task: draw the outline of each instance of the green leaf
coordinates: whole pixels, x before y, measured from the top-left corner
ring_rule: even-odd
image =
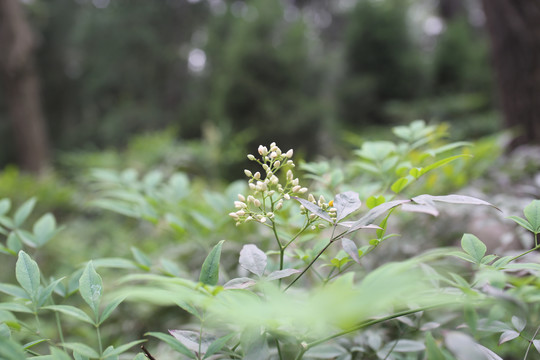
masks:
[[[97,320],[97,316],[99,311],[99,304],[101,299],[102,293],[102,280],[95,270],[91,260],[87,265],[81,276],[79,280],[79,291],[81,295],[87,304],[92,308]]]
[[[145,270],[150,270],[151,262],[151,261],[147,255],[142,252],[142,251],[135,247],[131,247],[132,255],[133,253],[134,258],[140,267]]]
[[[520,217],[516,216],[511,216],[507,218],[511,220],[512,220],[524,228],[534,233],[535,231],[533,225],[531,224],[526,220]]]
[[[21,250],[19,253],[18,259],[16,265],[16,278],[19,283],[23,289],[27,292],[31,299],[34,300],[37,298],[40,282],[40,273],[38,265],[35,261],[30,258],[31,257]]]
[[[80,309],[73,306],[65,305],[49,305],[51,306],[47,306],[43,307],[43,309],[47,309],[67,315],[82,321],[90,324],[94,324],[94,322],[85,312]]]
[[[167,334],[156,332],[150,332],[145,334],[146,335],[155,337],[161,340],[167,344],[174,350],[182,354],[187,356],[192,359],[196,359],[196,355],[192,352],[185,346],[172,336]]]
[[[0,305],[0,310],[6,310],[12,312],[30,313],[29,314],[33,313],[33,310],[29,308],[29,307],[19,303],[1,302]]]
[[[420,171],[420,175],[418,176],[421,176],[432,170],[436,169],[445,165],[457,159],[464,157],[471,157],[471,155],[465,154],[461,154],[459,155],[453,156],[442,159],[432,164],[425,167]]]
[[[510,256],[506,256],[500,258],[493,263],[492,266],[498,269],[501,268],[502,268],[508,264],[512,259],[512,257]]]
[[[199,281],[204,284],[210,285],[212,286],[217,285],[219,276],[219,264],[221,253],[222,245],[225,240],[221,240],[211,251],[203,263],[200,275]]]
[[[42,289],[40,289],[38,299],[38,307],[41,307],[50,297],[52,293],[56,287],[64,278],[61,278],[56,280],[51,283],[46,287]]]
[[[24,344],[23,347],[26,350],[31,348],[36,345],[49,341],[51,339],[40,339]]]
[[[477,260],[470,255],[464,252],[458,251],[453,251],[446,254],[448,255],[455,256],[460,258],[466,261],[477,264]]]
[[[16,343],[8,338],[0,337],[0,358],[4,360],[17,360],[26,359],[26,355],[21,346]]]
[[[102,268],[100,267],[108,268],[131,269],[137,269],[137,267],[134,263],[133,261],[127,259],[121,258],[99,258],[101,259],[97,259],[93,260],[94,267],[97,268]]]
[[[51,346],[50,349],[52,359],[57,360],[71,360],[71,358],[68,354],[61,350],[57,348]]]
[[[409,183],[409,178],[407,177],[402,177],[395,181],[391,187],[391,190],[396,194],[402,191]]]
[[[26,220],[32,211],[34,207],[36,202],[36,198],[31,198],[20,206],[15,213],[13,219],[15,227],[19,228]]]
[[[432,360],[447,360],[443,353],[442,352],[437,345],[431,333],[427,332],[425,337],[426,351],[427,359]]]
[[[487,250],[486,245],[475,236],[471,234],[465,233],[462,238],[461,243],[463,250],[473,257],[477,263],[480,263],[485,254]]]
[[[9,211],[11,207],[11,203],[10,199],[6,198],[5,198],[1,200],[0,201],[0,216],[1,216],[5,214]]]
[[[17,232],[11,232],[8,237],[6,243],[7,247],[12,251],[14,256],[15,255],[24,248],[21,240],[16,233]]]
[[[93,349],[86,345],[81,343],[77,343],[71,342],[69,343],[62,343],[61,345],[64,347],[72,350],[83,356],[90,358],[100,358],[99,354]]]
[[[533,232],[536,234],[540,233],[540,200],[533,200],[530,204],[526,206],[524,210],[524,214],[528,221],[531,225],[533,229]]]
[[[121,297],[108,304],[104,309],[100,317],[98,325],[102,323],[106,320],[108,319],[108,318],[117,307],[123,302],[125,298]]]
[[[125,352],[134,346],[141,343],[147,341],[145,340],[137,340],[120,346],[116,348],[110,347],[105,350],[102,357],[106,358],[107,357],[116,356]]]
[[[366,201],[366,206],[370,209],[382,204],[385,202],[385,197],[381,195],[376,197],[374,196],[369,197]]]
[[[48,213],[39,218],[33,226],[33,231],[35,242],[38,246],[41,246],[48,242],[54,235],[56,232],[56,221],[53,215]]]
[[[208,349],[207,350],[203,359],[207,359],[207,358],[221,350],[225,345],[225,344],[236,334],[232,333],[217,339],[209,345]]]

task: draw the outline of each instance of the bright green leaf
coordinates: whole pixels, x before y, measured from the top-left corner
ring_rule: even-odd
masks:
[[[204,284],[211,285],[213,286],[217,284],[219,276],[219,265],[221,253],[222,245],[225,240],[221,240],[211,251],[203,263],[200,275],[199,281]]]
[[[461,245],[464,251],[471,255],[475,259],[476,263],[480,263],[487,250],[486,245],[475,236],[467,233],[462,236]]]
[[[79,291],[81,295],[85,301],[91,308],[96,316],[96,319],[99,309],[99,304],[101,299],[102,293],[102,280],[98,273],[95,270],[91,260],[87,265],[81,276],[79,280]]]
[[[536,234],[540,233],[540,200],[533,200],[530,204],[526,206],[524,210],[524,214],[528,221],[531,225],[533,229],[533,232]]]
[[[16,278],[19,283],[24,290],[29,294],[32,299],[37,299],[38,291],[40,283],[40,273],[38,265],[35,261],[30,258],[30,256],[21,250],[16,264]]]

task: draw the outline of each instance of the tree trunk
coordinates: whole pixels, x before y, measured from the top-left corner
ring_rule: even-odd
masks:
[[[4,90],[8,112],[8,116],[11,122],[18,160],[22,169],[34,173],[41,173],[49,167],[49,147],[42,110],[39,86],[39,80],[34,61],[34,37],[25,15],[20,0],[0,0],[0,72],[4,85]]]
[[[519,131],[519,135],[514,141],[512,146],[528,143],[535,143],[540,144],[540,0],[483,0],[483,4],[486,15],[487,25],[491,38],[493,61],[496,73],[501,106],[504,117],[505,126],[509,128],[515,128]]]

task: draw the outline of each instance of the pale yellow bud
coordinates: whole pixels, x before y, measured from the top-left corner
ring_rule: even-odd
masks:
[[[245,169],[244,172],[246,176],[251,177],[253,176],[251,171],[247,169]]]
[[[313,195],[314,194],[309,194],[308,197],[308,201],[313,202],[311,203],[316,203],[316,201]]]
[[[260,207],[261,205],[261,204],[260,200],[256,199],[254,199],[254,202],[253,202],[256,207]]]
[[[297,185],[293,187],[291,191],[294,193],[298,192],[301,188],[301,186]]]
[[[256,172],[253,177],[257,180],[261,178],[261,176],[260,172]]]
[[[255,160],[255,156],[251,154],[248,154],[247,157],[249,160],[254,161]]]
[[[281,165],[281,162],[278,160],[274,162],[274,167],[277,168]]]

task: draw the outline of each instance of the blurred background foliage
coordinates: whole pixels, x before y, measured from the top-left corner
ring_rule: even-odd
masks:
[[[230,179],[236,177],[241,154],[259,144],[277,140],[285,149],[293,146],[311,159],[317,154],[332,155],[343,151],[342,130],[369,132],[372,128],[403,123],[419,118],[428,120],[457,122],[454,137],[479,137],[499,130],[499,122],[493,110],[492,77],[488,59],[486,34],[478,17],[478,0],[463,0],[463,11],[453,18],[444,18],[440,8],[448,1],[422,0],[397,1],[345,0],[283,1],[163,0],[150,2],[118,0],[68,0],[52,2],[33,0],[24,2],[30,21],[38,37],[37,62],[42,91],[44,111],[55,165],[59,165],[65,152],[124,149],[133,135],[169,128],[177,141],[201,140],[220,153],[211,164],[214,173]],[[0,165],[17,162],[7,121],[0,121]],[[0,119],[6,118],[5,106],[0,97]]]

